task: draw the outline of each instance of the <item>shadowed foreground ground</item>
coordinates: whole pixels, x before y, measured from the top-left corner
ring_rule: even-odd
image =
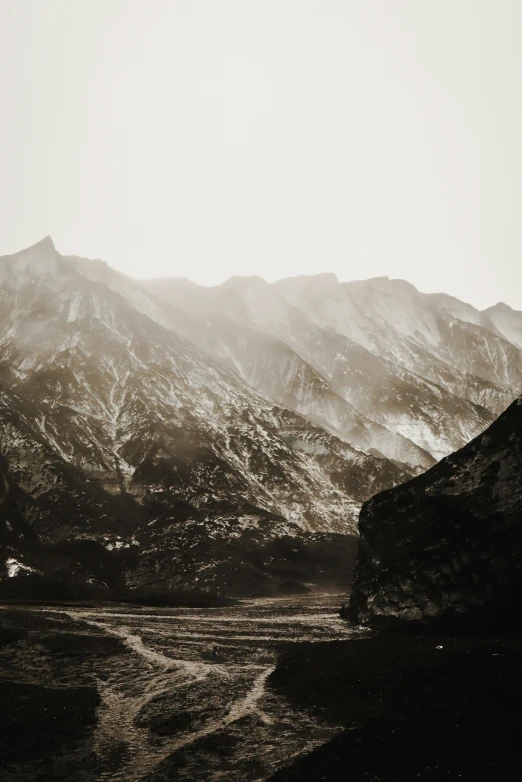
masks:
[[[96,723],[96,712],[100,699],[96,688],[80,674],[75,681],[71,672],[79,665],[88,666],[90,661],[121,653],[119,641],[111,638],[90,639],[70,633],[58,636],[47,633],[38,638],[36,656],[25,656],[17,642],[26,640],[29,630],[35,631],[35,623],[28,624],[24,615],[13,611],[11,624],[15,627],[0,627],[0,757],[3,782],[20,782],[30,777],[44,781],[58,779],[91,780],[95,762],[93,742],[93,729]],[[26,680],[22,682],[10,677],[21,663],[24,667]],[[53,678],[58,681],[59,686],[50,686]]]
[[[397,782],[455,780],[508,782],[520,779],[522,766],[520,710],[522,683],[522,644],[518,639],[422,637],[350,630],[332,609],[335,598],[323,604],[306,595],[294,603],[272,601],[215,609],[185,610],[62,606],[53,608],[13,606],[3,611],[0,632],[0,765],[2,782],[71,782],[184,780],[190,782],[219,779],[253,781],[340,780]]]
[[[361,635],[360,629],[352,629],[338,616],[339,595],[301,595],[242,601],[235,605],[199,608],[156,607],[100,603],[11,604],[0,607],[0,747],[0,782],[167,782],[260,782],[301,754],[337,735],[338,725],[324,724],[302,709],[295,709],[266,684],[283,648],[311,640],[330,641]]]
[[[296,706],[320,714],[322,719],[347,726],[341,734],[272,777],[273,782],[295,782],[349,780],[353,782],[380,780],[391,782],[458,780],[504,782],[519,780],[522,775],[522,722],[520,718],[522,687],[522,642],[514,639],[480,639],[424,637],[380,633],[370,638],[329,644],[304,644],[285,653],[269,682]]]

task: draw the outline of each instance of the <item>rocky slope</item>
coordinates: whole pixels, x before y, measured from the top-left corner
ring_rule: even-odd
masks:
[[[522,528],[520,523],[522,511],[522,396],[510,406],[483,434],[424,474],[401,486],[375,496],[363,506],[360,517],[360,545],[354,583],[350,600],[349,616],[354,621],[378,627],[415,627],[441,630],[462,629],[486,632],[491,629],[513,631],[513,619],[517,614],[522,592]]]
[[[522,315],[501,304],[483,313],[449,296],[422,294],[407,282],[385,278],[341,284],[333,274],[285,279],[270,285],[259,277],[233,278],[214,288],[204,288],[182,279],[154,280],[142,283],[151,293],[183,311],[190,320],[184,336],[227,365],[256,389],[326,427],[357,447],[408,465],[409,471],[420,472],[469,441],[493,421],[522,389],[522,353],[517,329],[522,329]]]
[[[252,580],[255,589],[261,567],[268,581],[279,562],[282,581],[303,574],[291,564],[293,545],[283,557],[270,550],[274,539],[304,540],[312,571],[321,570],[327,535],[354,533],[359,505],[374,492],[405,480],[410,473],[380,455],[368,454],[272,401],[179,334],[190,319],[103,264],[59,255],[48,237],[37,246],[0,260],[0,400],[2,419],[0,447],[4,501],[0,508],[0,535],[6,546],[3,567],[7,573],[51,570],[110,586],[195,586],[210,588]],[[102,574],[93,566],[89,552],[55,565],[57,550],[66,541],[82,541],[112,554]]]
[[[521,727],[518,715],[522,686],[522,644],[518,619],[522,588],[522,538],[520,522],[522,507],[522,396],[483,434],[421,476],[371,499],[363,507],[360,519],[361,542],[349,609],[345,613],[352,620],[377,629],[353,642],[298,644],[284,651],[268,684],[284,694],[290,703],[344,729],[335,738],[273,775],[274,782],[298,782],[349,778],[360,782],[408,780],[472,779],[488,782],[519,779],[521,760]]]
[[[64,540],[83,541],[112,554],[100,573],[92,553],[65,556],[58,569],[96,584],[175,587],[233,584],[303,580],[307,561],[314,573],[325,572],[325,546],[339,544],[335,535],[355,535],[359,507],[369,496],[418,474],[485,428],[512,396],[522,377],[521,350],[516,343],[519,314],[501,307],[482,313],[449,297],[427,297],[401,281],[378,280],[342,285],[331,275],[285,280],[271,286],[259,278],[234,278],[212,289],[177,280],[138,283],[101,262],[58,254],[49,237],[35,246],[0,260],[0,401],[4,425],[0,433],[3,479],[10,492],[0,509],[8,546],[3,567],[10,572],[46,571]],[[273,540],[304,541],[305,549],[292,564],[293,542],[273,559]]]

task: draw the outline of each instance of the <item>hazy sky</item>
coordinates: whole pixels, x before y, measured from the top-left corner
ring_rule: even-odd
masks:
[[[16,251],[51,233],[59,251],[100,258],[134,277],[183,275],[205,284],[216,284],[232,274],[259,274],[269,279],[332,270],[343,280],[384,275],[406,278],[425,291],[444,290],[484,308],[501,299],[522,310],[522,0],[78,0],[0,0],[0,255]]]

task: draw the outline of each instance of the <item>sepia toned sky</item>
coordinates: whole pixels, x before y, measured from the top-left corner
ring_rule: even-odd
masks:
[[[405,278],[424,291],[445,291],[484,308],[501,299],[522,310],[522,2],[515,0],[0,0],[0,255],[17,251],[50,233],[59,251],[98,258],[135,277],[185,276],[204,284],[215,284],[234,274],[259,274],[268,279],[333,270],[342,281],[383,275]]]

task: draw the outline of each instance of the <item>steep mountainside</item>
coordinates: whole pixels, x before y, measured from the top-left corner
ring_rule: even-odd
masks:
[[[0,435],[3,482],[9,490],[0,509],[10,571],[30,567],[43,572],[65,540],[88,541],[88,551],[64,560],[64,569],[96,583],[183,586],[191,580],[206,587],[259,579],[260,567],[269,583],[278,583],[270,569],[298,581],[312,561],[316,572],[325,571],[325,554],[335,535],[355,533],[359,507],[369,496],[418,474],[483,430],[514,395],[522,380],[522,351],[517,344],[520,314],[499,305],[483,313],[448,296],[425,296],[406,283],[384,279],[341,285],[333,275],[285,280],[271,286],[260,278],[233,278],[216,288],[203,288],[183,279],[138,283],[99,261],[59,255],[48,237],[33,247],[0,260],[0,384],[3,426]],[[93,565],[93,546],[111,554],[102,576]],[[269,548],[280,537],[288,541],[283,555]],[[306,539],[306,551],[290,542]]]
[[[191,324],[184,332],[187,338],[228,365],[256,389],[337,433],[340,437],[369,452],[377,452],[409,466],[410,471],[419,472],[459,447],[482,431],[503,410],[522,388],[522,352],[516,340],[517,327],[522,328],[522,315],[499,305],[491,310],[509,310],[509,327],[500,328],[488,310],[483,313],[447,295],[424,295],[405,282],[386,278],[341,284],[333,274],[285,279],[270,285],[259,277],[233,278],[215,288],[203,288],[183,279],[153,280],[143,284],[151,293],[185,312]]]
[[[33,248],[0,260],[0,347],[2,423],[0,447],[4,485],[11,487],[0,510],[3,536],[10,546],[6,559],[38,570],[38,562],[65,539],[88,540],[119,554],[128,584],[166,584],[184,578],[211,587],[232,576],[223,572],[223,558],[230,560],[229,570],[242,571],[237,541],[254,549],[282,536],[295,539],[306,533],[314,546],[323,544],[314,534],[354,532],[359,504],[374,492],[404,480],[410,475],[388,460],[365,453],[257,393],[239,377],[172,330],[174,322],[189,320],[105,265],[59,256],[49,238]]]
[[[443,629],[466,625],[475,630],[485,631],[493,625],[501,629],[512,626],[513,617],[517,614],[522,593],[522,481],[522,397],[516,401],[481,435],[458,452],[448,457],[424,474],[399,487],[375,496],[363,506],[360,518],[360,543],[357,567],[350,604],[350,616],[355,621],[375,626],[424,625]]]

